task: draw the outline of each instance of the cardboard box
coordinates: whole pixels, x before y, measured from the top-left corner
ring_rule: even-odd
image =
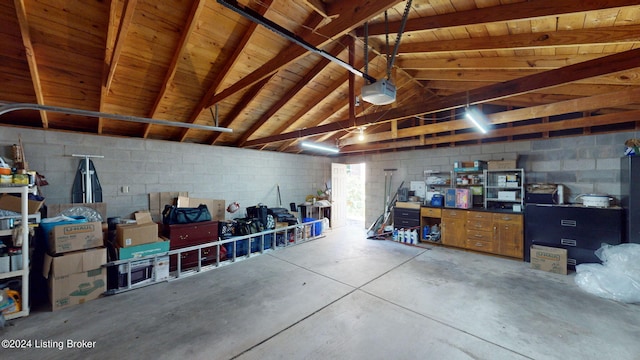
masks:
[[[61,215],[71,216],[76,215],[81,215],[87,217],[87,221],[99,221],[106,222],[107,218],[107,204],[103,202],[99,202],[97,203],[80,203],[58,204],[47,204],[47,217],[55,217]],[[85,214],[78,214],[76,210],[79,208],[88,208],[94,210],[100,215],[101,219],[97,219],[90,218]]]
[[[455,202],[456,208],[460,208],[467,209],[472,207],[472,196],[469,189],[456,189],[456,198]]]
[[[205,204],[209,211],[213,220],[224,221],[225,219],[225,200],[208,199],[187,197],[188,196],[179,196],[177,202],[177,207],[197,207],[201,204]]]
[[[0,209],[20,213],[22,212],[21,207],[21,197],[17,197],[9,194],[2,194],[0,197]],[[30,200],[29,198],[28,203],[28,214],[34,214],[38,212],[44,203],[44,200],[40,201]]]
[[[161,223],[162,221],[162,212],[164,209],[165,205],[176,205],[178,197],[183,196],[188,197],[188,192],[157,192],[155,193],[149,193],[149,207],[152,218],[154,222]]]
[[[155,242],[148,243],[139,245],[121,248],[118,248],[118,258],[122,260],[134,258],[139,258],[147,256],[165,253],[170,250],[170,241],[165,238],[157,237]]]
[[[444,195],[445,199],[445,207],[455,208],[456,206],[456,189],[454,188],[447,188]]]
[[[84,222],[86,223],[65,224],[52,227],[48,235],[49,249],[52,254],[59,254],[74,251],[88,249],[103,246],[103,234],[101,222]]]
[[[59,256],[53,257],[49,255],[45,255],[43,271],[43,276],[48,279],[49,291],[49,295],[53,311],[65,308],[74,305],[80,304],[100,297],[106,291],[106,269],[101,266],[106,263],[106,248],[98,248],[82,251],[72,252]]]
[[[492,161],[488,161],[488,169],[491,170],[517,169],[517,160],[490,160]]]
[[[530,249],[530,256],[531,268],[565,275],[567,274],[567,251],[566,249],[550,247],[538,245],[532,245]]]
[[[511,201],[516,201],[516,192],[514,191],[498,191],[498,200]]]
[[[158,224],[153,221],[149,212],[135,212],[136,224],[116,224],[116,239],[119,247],[122,248],[155,242],[157,241],[159,230]]]

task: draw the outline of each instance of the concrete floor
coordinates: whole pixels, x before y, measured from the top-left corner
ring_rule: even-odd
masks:
[[[528,263],[439,247],[418,248],[388,241],[367,240],[363,228],[353,226],[328,231],[326,237],[300,245],[274,251],[194,276],[103,298],[57,312],[35,312],[29,317],[12,321],[0,334],[1,339],[22,339],[42,342],[65,341],[64,349],[0,350],[4,359],[112,359],[116,358],[159,359],[481,359],[640,359],[640,305],[623,304],[584,293],[574,283],[574,275],[563,276],[529,269]],[[95,341],[94,349],[68,349],[67,340]]]

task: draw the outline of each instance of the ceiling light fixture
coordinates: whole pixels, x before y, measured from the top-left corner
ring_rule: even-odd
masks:
[[[466,110],[465,117],[468,119],[475,125],[478,130],[484,134],[486,134],[487,130],[484,126],[485,121],[483,121],[484,115],[478,110],[474,108],[469,108],[468,106]]]
[[[358,140],[362,142],[363,141],[365,140],[364,127],[361,127],[360,129],[359,127],[359,131]]]
[[[307,148],[312,149],[318,150],[331,153],[339,153],[339,149],[338,148],[311,142],[304,141],[300,143],[302,146]]]

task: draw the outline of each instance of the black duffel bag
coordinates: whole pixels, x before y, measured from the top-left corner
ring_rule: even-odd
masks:
[[[165,205],[165,208],[163,212],[163,224],[169,225],[176,224],[187,224],[208,221],[212,221],[211,215],[206,205],[200,204],[198,207],[194,208],[177,207],[172,205]]]

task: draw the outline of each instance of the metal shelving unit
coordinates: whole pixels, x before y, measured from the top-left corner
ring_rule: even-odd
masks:
[[[29,272],[30,268],[29,259],[29,225],[28,202],[28,193],[35,193],[36,188],[25,185],[15,186],[8,184],[0,186],[0,194],[5,193],[16,193],[21,194],[21,213],[19,217],[22,230],[22,269],[5,273],[0,273],[0,280],[15,278],[21,278],[21,311],[5,315],[5,319],[9,320],[21,317],[28,316],[30,311],[29,304]],[[0,236],[8,236],[12,235],[12,230],[0,230]]]
[[[488,170],[484,170],[485,184],[484,194],[485,192],[484,205],[485,208],[493,208],[510,206],[512,211],[522,211],[524,208],[524,201],[525,189],[524,191],[525,178],[524,169],[510,169]]]
[[[167,281],[171,281],[211,270],[234,263],[237,261],[260,255],[264,253],[299,244],[324,237],[324,234],[316,235],[314,233],[306,234],[305,226],[321,226],[323,219],[313,221],[265,231],[248,235],[238,236],[228,239],[211,241],[211,242],[173,250],[143,257],[108,262],[102,266],[106,268],[114,266],[127,265],[127,284],[123,287],[106,291],[104,295],[112,295],[159,283]],[[157,280],[155,271],[150,281],[138,284],[131,284],[131,275],[132,263],[144,260],[151,260],[154,266],[157,266],[158,258],[177,254],[177,269],[169,274],[167,279]],[[223,260],[220,256],[219,249],[216,255],[216,261],[208,265],[202,265],[203,250],[214,246],[218,249],[226,244],[231,244],[233,250],[232,255]],[[198,263],[196,267],[182,270],[180,261],[181,254],[190,251],[198,251]],[[237,255],[238,245],[242,240],[248,242],[247,254],[243,255]],[[251,246],[252,239],[256,239],[260,242],[257,251],[252,251]],[[270,241],[266,239],[265,235],[270,235]],[[280,237],[284,242],[277,241]],[[272,242],[267,246],[266,241]]]

